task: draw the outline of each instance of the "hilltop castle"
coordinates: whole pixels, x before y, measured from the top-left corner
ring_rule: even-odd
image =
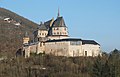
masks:
[[[25,57],[29,57],[30,55],[30,53],[34,53],[39,54],[39,53],[52,54],[56,56],[65,56],[69,57],[84,56],[94,56],[92,57],[96,56],[101,55],[101,53],[100,44],[99,44],[93,40],[85,40],[77,38],[70,38],[68,33],[68,29],[66,25],[63,17],[61,16],[60,15],[58,10],[58,15],[56,19],[52,18],[52,19],[48,21],[43,23],[41,21],[41,23],[38,27],[36,31],[34,31],[34,41],[33,43],[29,43],[29,41],[30,41],[28,36],[24,37],[23,40],[23,46],[24,44],[23,49],[24,55]]]

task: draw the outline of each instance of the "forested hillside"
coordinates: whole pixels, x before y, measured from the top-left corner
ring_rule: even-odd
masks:
[[[5,55],[7,51],[7,55],[8,53],[10,57],[10,54],[15,55],[15,53],[19,47],[20,48],[22,45],[22,39],[26,32],[28,32],[28,33],[30,36],[32,40],[33,35],[32,35],[34,30],[37,28],[38,24],[35,23],[21,16],[17,15],[17,14],[3,8],[0,8],[0,53],[1,53],[0,55],[4,54]]]
[[[40,54],[38,55],[34,54],[30,54],[32,55],[31,57],[26,59],[22,57],[13,58],[2,60],[0,62],[0,77],[120,77],[120,51],[119,51],[115,49],[115,50],[108,54],[107,53],[103,53],[102,57],[98,56],[100,57],[64,57],[49,55]]]

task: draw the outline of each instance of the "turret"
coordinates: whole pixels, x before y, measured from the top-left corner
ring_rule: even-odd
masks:
[[[26,32],[24,37],[23,38],[23,44],[28,44],[30,39],[27,32]]]

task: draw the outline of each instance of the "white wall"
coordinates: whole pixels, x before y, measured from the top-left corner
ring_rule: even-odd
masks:
[[[94,56],[92,57],[97,56],[101,54],[100,50],[100,46],[98,45],[89,44],[81,45],[83,44],[79,45],[70,45],[70,41],[64,42],[66,41],[61,41],[63,42],[47,42],[45,45],[45,53],[48,54],[52,53],[53,54],[57,56],[67,56],[71,57],[80,56]],[[87,55],[84,53],[87,52]]]
[[[42,53],[45,51],[45,46],[43,42],[39,42],[37,45],[37,54]]]
[[[23,47],[24,53],[23,51],[24,54],[25,59],[26,58],[30,57],[30,47],[29,46],[27,47]]]
[[[36,53],[37,49],[37,45],[32,45],[28,46],[30,47],[30,53]]]
[[[68,42],[48,42],[46,43],[45,44],[45,53],[48,54],[52,54],[58,56],[68,56],[68,50],[69,52],[68,47]]]
[[[53,27],[52,30],[52,35],[68,35],[68,31],[66,27]]]
[[[48,39],[52,40],[59,39],[64,39],[70,37],[68,36],[48,36]]]
[[[82,50],[84,53],[84,57],[85,55],[85,50],[87,52],[87,56],[94,56],[92,57],[97,56],[101,53],[100,50],[100,46],[98,45],[86,44],[84,45],[82,45]]]
[[[42,54],[44,50],[46,54],[52,54],[56,56],[65,56],[69,57],[82,56],[94,56],[92,57],[96,56],[101,55],[100,45],[99,47],[99,45],[87,44],[82,45],[82,42],[79,43],[79,45],[74,45],[73,43],[73,45],[69,42],[71,41],[62,41],[58,42],[46,42],[45,44],[40,42],[36,45],[32,45],[25,48],[25,53],[26,51],[25,56],[25,57],[30,56],[30,53],[41,53],[42,51]],[[87,54],[84,53],[87,52]]]
[[[48,31],[44,30],[38,30],[37,38],[38,37],[46,37],[48,35]]]

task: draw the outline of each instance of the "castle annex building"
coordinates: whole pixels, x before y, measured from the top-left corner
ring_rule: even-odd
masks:
[[[68,31],[68,27],[66,25],[63,17],[59,15],[59,12],[58,15],[56,19],[52,18],[52,19],[46,22],[42,23],[38,26],[37,30],[34,31],[34,42],[32,43],[28,42],[30,41],[28,36],[24,37],[23,39],[23,43],[24,47],[23,45],[24,55],[25,57],[29,57],[30,55],[30,53],[34,53],[39,54],[39,53],[52,54],[56,56],[65,56],[69,57],[84,56],[94,56],[92,57],[96,56],[101,55],[100,43],[99,45],[96,41],[92,40],[86,40],[78,38],[73,38],[69,37]]]

